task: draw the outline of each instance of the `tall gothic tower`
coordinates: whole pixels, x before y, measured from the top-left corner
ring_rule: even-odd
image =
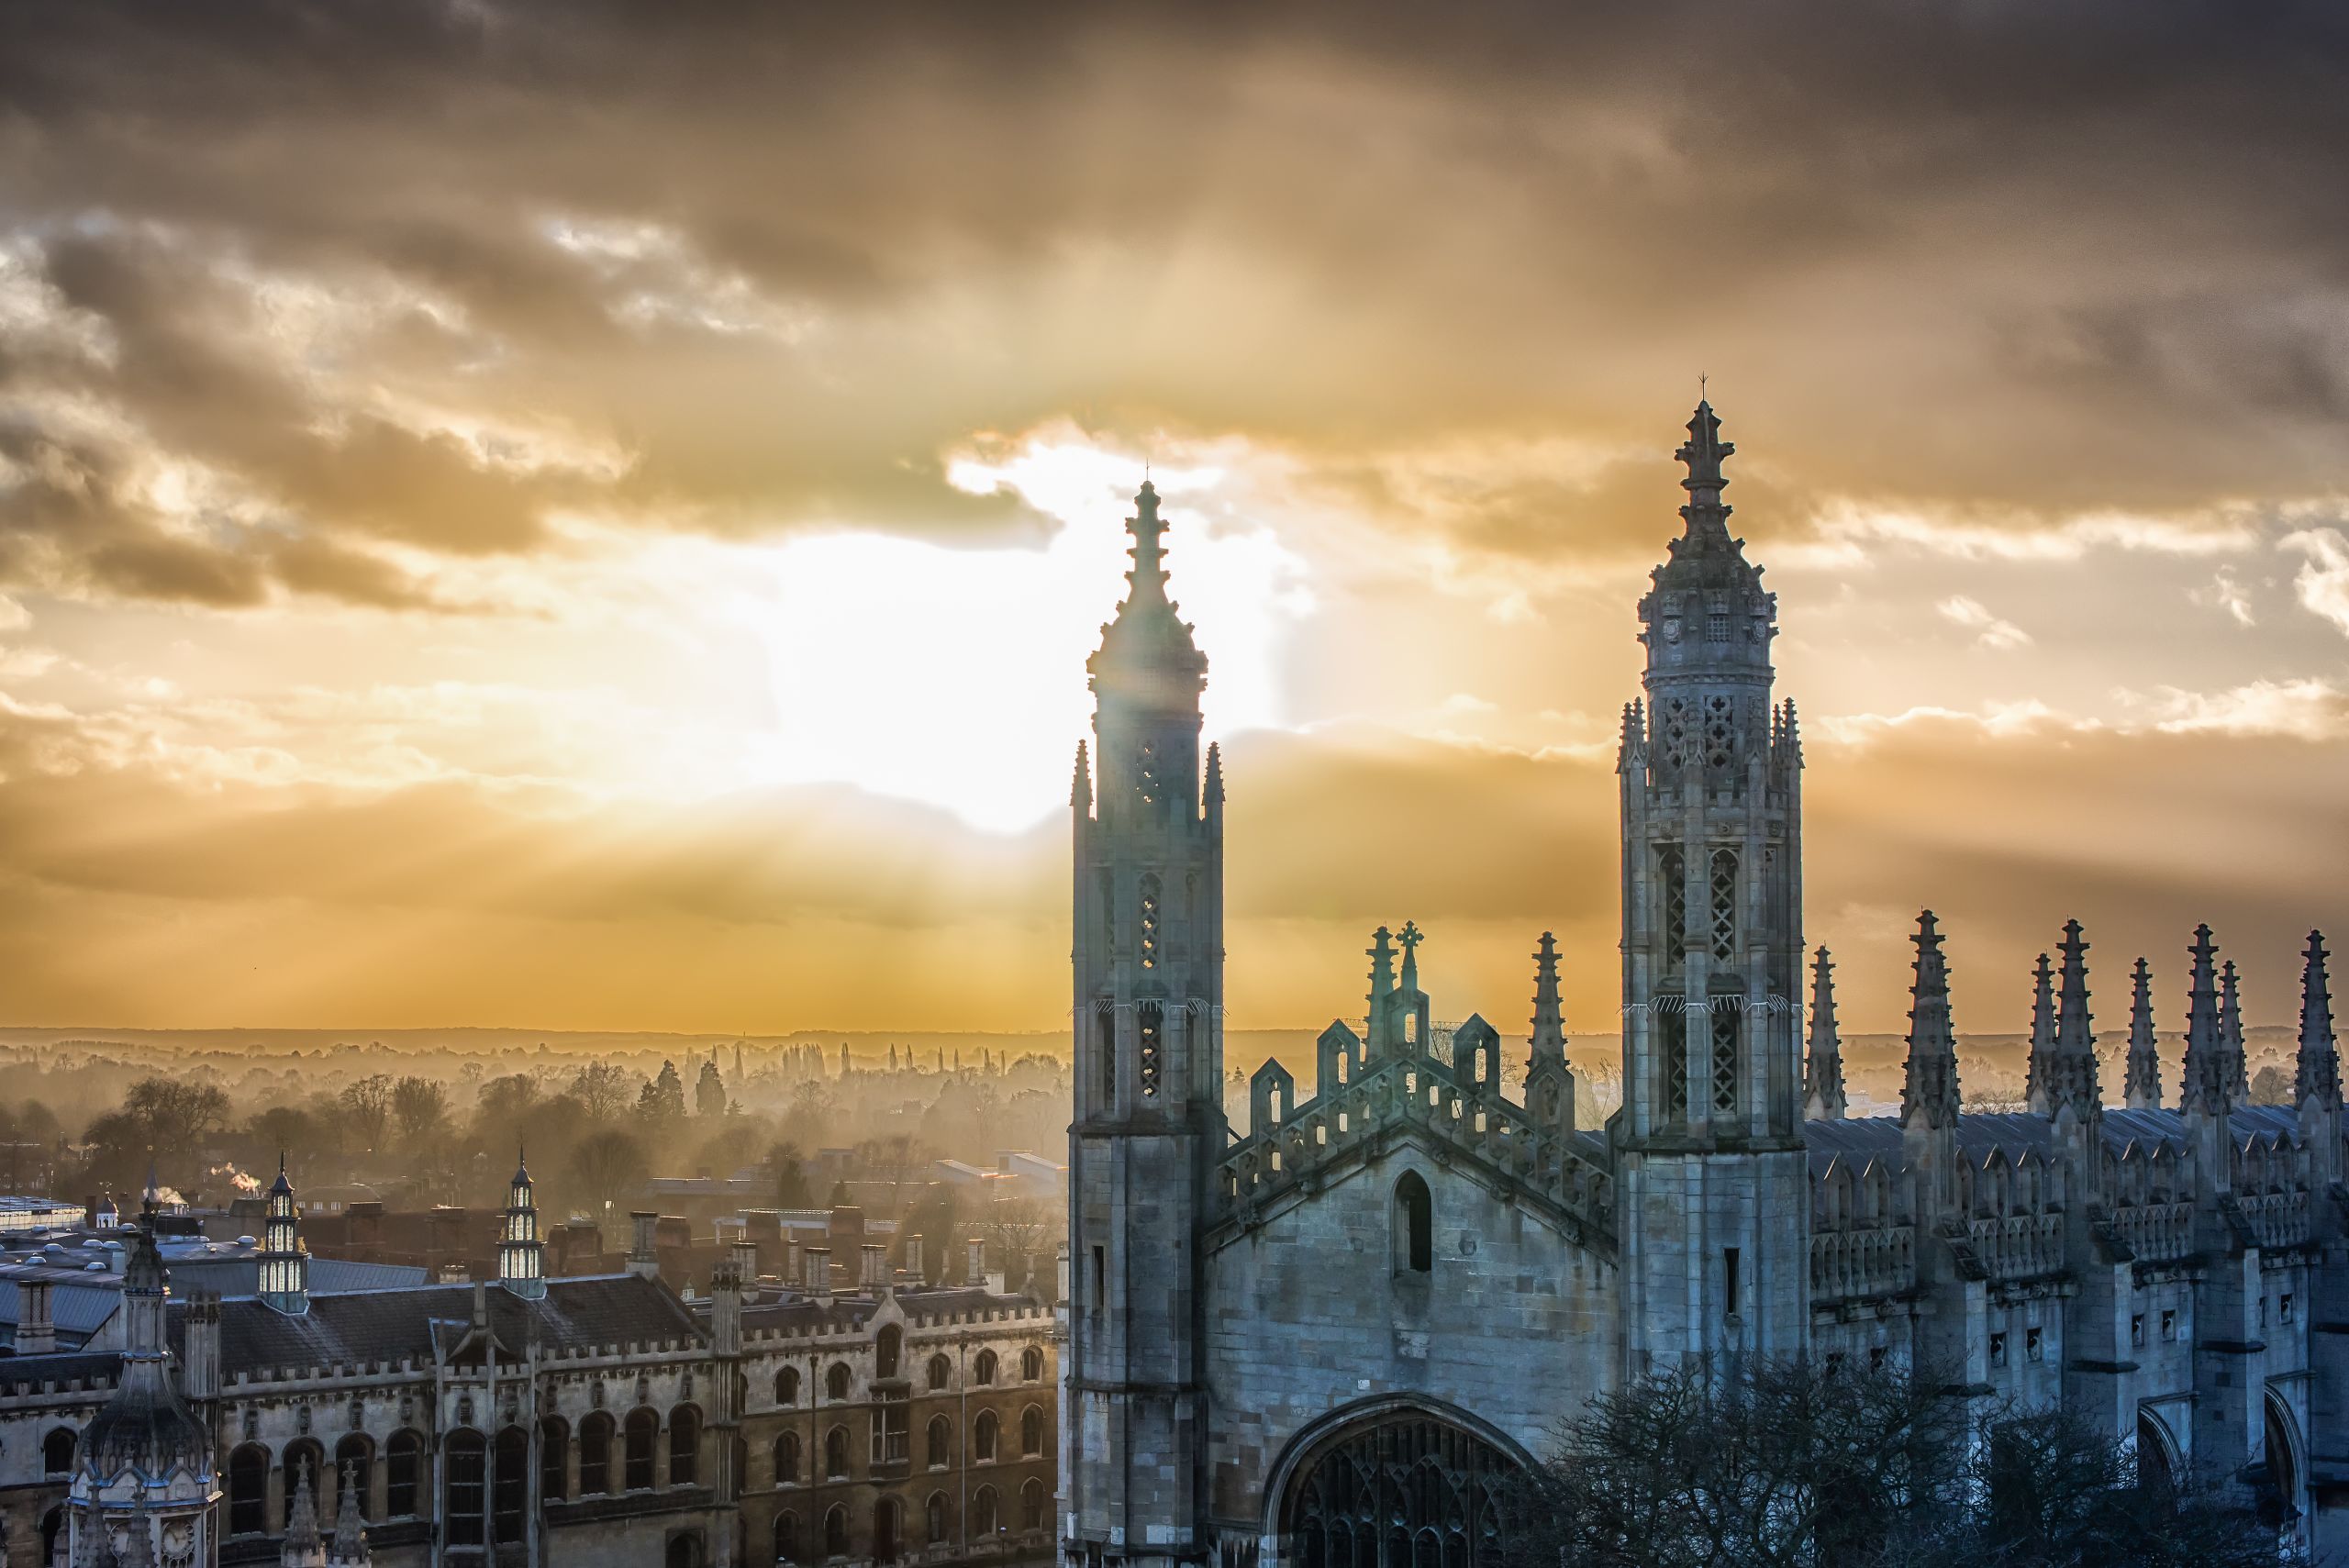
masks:
[[[1075,1120],[1071,1129],[1069,1229],[1074,1281],[1062,1418],[1073,1461],[1064,1474],[1064,1553],[1068,1562],[1173,1562],[1204,1556],[1194,1525],[1205,1514],[1198,1230],[1212,1162],[1226,1141],[1222,1107],[1222,782],[1216,751],[1199,756],[1200,699],[1208,662],[1166,593],[1156,491],[1146,481],[1136,498],[1130,592],[1088,664],[1097,704],[1092,768],[1080,743],[1073,789]]]
[[[1630,1373],[1684,1355],[1793,1354],[1805,1344],[1809,1198],[1801,1125],[1803,1085],[1797,993],[1801,958],[1800,757],[1792,704],[1773,704],[1775,599],[1728,530],[1721,462],[1732,452],[1709,404],[1699,402],[1677,457],[1687,468],[1684,528],[1639,606],[1647,659],[1644,701],[1626,709],[1621,753],[1624,1104],[1614,1125],[1621,1168],[1625,1353]]]

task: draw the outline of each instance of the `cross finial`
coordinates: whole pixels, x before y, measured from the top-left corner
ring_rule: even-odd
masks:
[[[1708,374],[1700,373],[1699,380],[1700,387],[1700,402],[1706,401],[1709,378]]]
[[[1407,952],[1416,948],[1424,939],[1424,934],[1419,930],[1414,922],[1408,920],[1397,939]]]

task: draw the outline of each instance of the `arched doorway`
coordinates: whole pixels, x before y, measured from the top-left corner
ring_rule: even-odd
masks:
[[[1503,1494],[1522,1462],[1464,1418],[1408,1404],[1391,1404],[1332,1422],[1284,1466],[1275,1511],[1285,1568],[1498,1568],[1508,1538]]]

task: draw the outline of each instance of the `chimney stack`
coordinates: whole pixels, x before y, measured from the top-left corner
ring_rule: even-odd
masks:
[[[202,1401],[217,1397],[220,1387],[221,1320],[219,1297],[211,1292],[198,1291],[190,1294],[185,1314],[183,1355],[183,1392],[190,1400]]]
[[[807,1291],[820,1302],[829,1305],[832,1289],[830,1260],[830,1249],[823,1247],[806,1247],[801,1251],[805,1272],[805,1284]]]
[[[45,1279],[27,1278],[19,1282],[19,1320],[14,1339],[15,1353],[20,1356],[51,1352],[58,1348],[51,1306],[51,1282]]]
[[[631,1224],[631,1245],[627,1265],[629,1273],[642,1278],[658,1279],[660,1272],[656,1238],[657,1212],[632,1211],[629,1217]]]
[[[976,1237],[968,1240],[965,1275],[965,1284],[975,1287],[984,1284],[985,1277],[985,1245],[984,1240]]]
[[[882,1243],[867,1242],[861,1245],[862,1262],[862,1287],[868,1296],[877,1296],[887,1283],[886,1248]]]
[[[912,1287],[920,1289],[926,1283],[923,1255],[923,1238],[918,1234],[910,1234],[904,1240],[904,1268]]]
[[[740,1284],[747,1289],[754,1286],[759,1277],[757,1243],[745,1235],[731,1244],[730,1255],[737,1268]]]

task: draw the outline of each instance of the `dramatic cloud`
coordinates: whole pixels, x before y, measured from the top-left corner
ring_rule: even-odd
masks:
[[[2067,910],[2179,928],[2223,912],[2255,942],[2344,913],[2306,846],[2337,842],[2349,672],[2349,207],[2322,200],[2349,150],[2349,21],[2336,6],[1683,4],[1586,7],[937,6],[891,12],[462,2],[195,7],[89,0],[0,18],[0,876],[26,895],[4,938],[24,1013],[59,1019],[1049,1024],[1063,1014],[1056,806],[1087,705],[1081,655],[1119,593],[1116,524],[1146,462],[1169,495],[1174,580],[1211,658],[1208,728],[1231,741],[1235,993],[1264,1024],[1313,1023],[1350,1005],[1364,924],[1417,917],[1464,1001],[1510,1023],[1533,931],[1572,936],[1581,1017],[1610,1010],[1614,715],[1640,668],[1630,608],[1677,521],[1674,449],[1701,373],[1730,425],[1734,523],[1780,596],[1782,683],[1811,726],[1813,926],[1852,929],[1854,1027],[1898,1022],[1901,924],[1931,901],[1999,965]]]

